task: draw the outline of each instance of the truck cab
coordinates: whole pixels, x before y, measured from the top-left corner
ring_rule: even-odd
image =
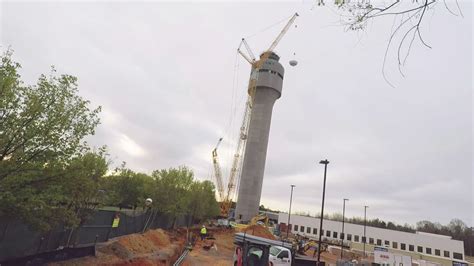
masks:
[[[269,250],[269,265],[273,266],[284,265],[292,265],[292,260],[291,251],[287,248],[279,246],[271,246]]]

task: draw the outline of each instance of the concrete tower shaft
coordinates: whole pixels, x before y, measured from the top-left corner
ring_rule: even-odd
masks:
[[[276,54],[272,53],[259,70],[249,127],[241,176],[236,209],[235,218],[244,221],[248,221],[253,217],[258,214],[262,189],[266,157],[273,106],[276,100],[281,97],[284,72],[283,66],[278,62],[279,58]]]

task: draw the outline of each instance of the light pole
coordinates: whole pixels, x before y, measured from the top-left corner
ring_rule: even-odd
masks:
[[[343,201],[343,209],[342,222],[342,226],[341,243],[341,261],[343,258],[343,250],[344,248],[343,243],[345,235],[344,234],[344,229],[345,213],[345,202],[349,200],[344,198]]]
[[[324,171],[323,191],[322,200],[321,213],[320,218],[319,237],[318,251],[317,264],[319,266],[320,264],[321,245],[322,231],[323,222],[324,212],[324,208],[325,192],[326,182],[327,166],[329,163],[330,162],[326,159],[327,160],[322,160],[318,163],[326,165],[325,166]]]
[[[294,185],[290,185],[291,187],[290,201],[288,217],[287,230],[287,240],[289,236],[289,232],[291,228],[290,227],[290,222],[291,210],[292,202],[293,188],[296,186]]]
[[[366,257],[365,244],[366,246],[366,211],[369,206],[365,205],[367,206],[364,206],[364,238],[363,245],[364,257]]]

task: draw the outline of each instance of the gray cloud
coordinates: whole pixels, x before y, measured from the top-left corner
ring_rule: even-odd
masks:
[[[191,167],[199,178],[209,178],[212,174],[210,153],[218,138],[224,136],[224,142],[220,150],[222,163],[227,173],[238,133],[249,67],[243,60],[235,62],[236,48],[241,37],[259,33],[248,39],[256,54],[266,48],[282,26],[278,25],[265,32],[260,30],[297,10],[301,16],[277,49],[286,67],[283,95],[274,108],[262,199],[262,203],[276,209],[288,209],[289,185],[296,184],[294,210],[315,213],[320,209],[323,167],[316,162],[326,158],[330,160],[327,189],[327,212],[340,212],[342,197],[350,198],[347,209],[348,215],[363,216],[363,204],[370,204],[369,215],[409,224],[425,218],[446,223],[456,216],[474,225],[472,165],[472,3],[462,2],[465,19],[452,16],[439,5],[423,29],[425,37],[434,48],[429,50],[416,43],[404,71],[405,79],[398,72],[393,53],[387,63],[387,75],[396,88],[392,88],[382,78],[381,67],[391,19],[377,21],[361,34],[346,32],[337,26],[337,16],[326,8],[311,9],[312,3],[281,3],[269,5],[264,3],[62,3],[56,2],[26,3],[1,2],[1,46],[15,49],[15,57],[23,66],[22,75],[30,84],[53,63],[60,72],[73,74],[79,77],[80,93],[95,105],[103,105],[102,123],[89,142],[97,146],[107,144],[116,164],[124,160],[133,169],[149,172],[155,169],[186,164]],[[299,66],[292,68],[285,63],[291,59],[298,59]],[[239,75],[234,90],[232,82],[235,73]]]

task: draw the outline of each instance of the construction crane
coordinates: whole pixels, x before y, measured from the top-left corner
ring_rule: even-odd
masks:
[[[232,204],[233,195],[234,195],[236,187],[236,178],[241,171],[243,160],[242,158],[245,151],[245,146],[247,138],[254,99],[258,77],[259,70],[270,56],[275,48],[299,15],[295,13],[288,22],[267,50],[262,53],[259,60],[257,60],[245,39],[243,38],[237,50],[246,61],[250,63],[252,68],[248,88],[248,95],[240,129],[240,133],[236,151],[235,151],[229,178],[228,180],[227,189],[224,199],[221,203],[221,215],[227,217]],[[246,54],[241,50],[242,46],[243,45],[248,53]]]
[[[222,174],[218,158],[217,150],[223,139],[224,138],[220,138],[212,152],[212,158],[214,169],[216,182],[219,198],[222,202],[224,199],[224,189],[222,179]]]
[[[238,51],[246,61],[250,63],[253,69],[260,69],[261,67],[271,54],[276,47],[287,32],[298,16],[300,16],[296,12],[290,19],[274,41],[272,43],[268,49],[261,54],[260,59],[261,60],[256,60],[256,59],[253,53],[245,39],[246,38],[242,38],[242,40],[239,46]],[[245,49],[246,49],[248,54],[245,54],[241,49],[242,45],[244,45]],[[251,74],[251,78],[252,80],[252,76]]]

